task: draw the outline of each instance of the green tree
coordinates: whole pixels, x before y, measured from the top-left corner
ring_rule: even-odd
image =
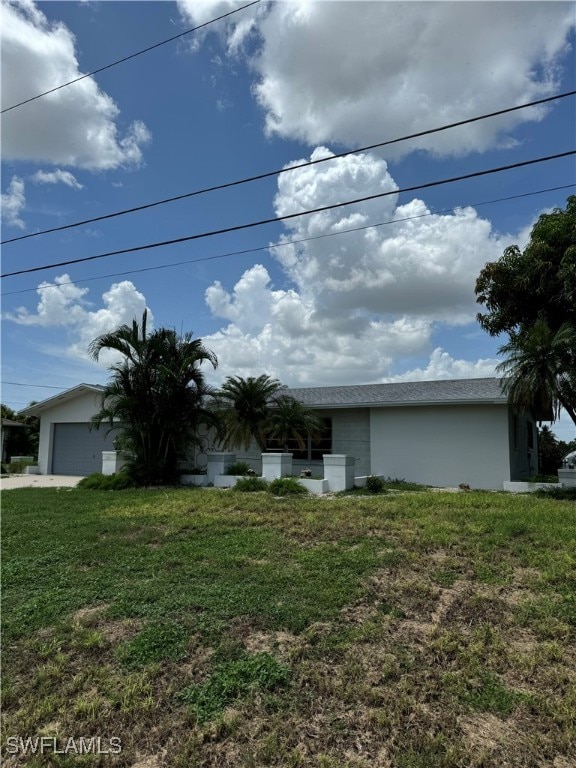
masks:
[[[576,373],[572,361],[573,354],[576,347],[576,328],[564,323],[557,332],[553,332],[543,319],[538,319],[535,324],[519,333],[498,351],[508,357],[496,369],[504,375],[504,390],[508,395],[511,403],[519,410],[531,410],[539,420],[554,421],[558,418],[562,406],[576,425]]]
[[[522,252],[517,245],[508,247],[499,261],[486,264],[476,283],[477,302],[486,306],[487,312],[476,315],[480,325],[493,337],[507,332],[510,340],[498,350],[507,358],[497,369],[505,376],[504,386],[513,405],[533,411],[542,420],[555,420],[563,406],[576,424],[576,196],[569,196],[565,209],[557,209],[539,217],[532,230],[529,242]]]
[[[554,475],[562,464],[562,460],[568,451],[564,452],[555,435],[548,426],[543,426],[539,431],[539,438],[538,442],[539,454],[539,465],[541,474],[546,475]]]
[[[323,423],[316,413],[291,396],[281,395],[274,400],[269,412],[268,431],[269,437],[278,440],[283,446],[284,451],[288,453],[290,440],[294,440],[301,451],[306,449],[306,438],[308,434],[314,439],[320,437],[323,427]]]
[[[21,455],[31,455],[37,458],[38,454],[40,419],[35,416],[25,416],[18,413],[8,406],[2,403],[1,406],[1,418],[5,419],[23,424],[25,428],[8,429],[5,442],[4,449],[6,456]],[[35,404],[33,400],[28,407]]]
[[[111,428],[120,425],[120,445],[130,456],[129,468],[135,480],[142,485],[173,483],[178,473],[178,460],[184,457],[188,448],[197,440],[196,433],[200,422],[215,427],[217,420],[215,412],[206,407],[207,399],[214,393],[206,384],[201,365],[205,362],[217,367],[217,357],[201,343],[201,339],[193,339],[190,333],[180,336],[172,329],[160,328],[148,333],[146,310],[140,324],[135,320],[95,339],[89,346],[89,354],[97,361],[103,349],[118,352],[122,359],[110,367],[112,375],[104,390],[101,409],[92,420],[97,427],[106,422]]]
[[[254,439],[261,451],[265,451],[268,429],[270,404],[283,388],[282,383],[264,374],[257,377],[244,378],[236,376],[227,378],[217,395],[218,400],[222,407],[221,413],[224,429],[222,440],[223,447],[228,448],[243,446],[246,450]]]
[[[507,332],[513,340],[516,334],[532,326],[541,317],[554,333],[567,323],[576,327],[576,195],[568,198],[565,210],[557,208],[550,213],[541,215],[531,231],[530,239],[523,252],[515,245],[508,247],[499,261],[487,263],[480,273],[476,283],[477,302],[486,307],[487,313],[478,313],[477,318],[481,326],[493,337]]]

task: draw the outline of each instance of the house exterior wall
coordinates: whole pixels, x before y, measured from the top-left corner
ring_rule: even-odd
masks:
[[[509,425],[507,405],[455,405],[384,408],[372,408],[370,414],[371,454],[371,473],[441,487],[454,487],[466,482],[471,488],[502,489],[503,481],[510,479]]]
[[[92,416],[99,411],[101,404],[101,394],[94,392],[84,392],[73,399],[60,404],[56,403],[52,408],[48,409],[40,414],[39,452],[38,457],[39,470],[41,474],[50,474],[52,470],[52,457],[54,427],[54,423],[87,423],[91,421]]]
[[[332,453],[350,455],[355,458],[355,475],[360,476],[370,474],[371,455],[370,448],[370,438],[371,434],[370,413],[369,408],[357,408],[353,409],[335,409],[328,411],[318,411],[319,416],[332,418]]]

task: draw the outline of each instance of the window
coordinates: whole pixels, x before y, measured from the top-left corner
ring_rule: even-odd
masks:
[[[332,453],[332,418],[322,418],[323,426],[322,432],[319,438],[314,440],[308,435],[305,439],[306,446],[304,450],[299,447],[297,441],[293,438],[288,441],[288,452],[293,454],[294,460],[322,460],[323,455]],[[267,439],[265,448],[269,451],[283,452],[285,446],[275,439]]]
[[[527,446],[530,451],[534,448],[534,430],[533,423],[527,420]]]

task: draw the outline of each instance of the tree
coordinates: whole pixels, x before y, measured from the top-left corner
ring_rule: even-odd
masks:
[[[4,446],[4,450],[7,456],[20,455],[31,455],[37,457],[38,451],[40,423],[40,419],[35,416],[27,416],[21,415],[8,406],[2,403],[1,406],[1,418],[17,422],[25,426],[25,428],[8,429]],[[36,404],[33,400],[28,407]]]
[[[508,247],[499,261],[486,264],[476,283],[477,301],[489,311],[476,315],[480,325],[493,337],[507,332],[510,340],[498,350],[508,357],[497,369],[505,375],[504,386],[514,406],[534,411],[542,420],[554,420],[559,416],[560,407],[564,407],[576,425],[576,196],[569,196],[565,210],[558,208],[548,214],[541,215],[532,230],[529,243],[522,252],[517,245]]]
[[[98,337],[89,345],[89,353],[97,361],[104,349],[118,352],[123,358],[110,367],[113,376],[104,389],[101,409],[92,421],[98,427],[105,422],[112,428],[120,425],[120,445],[130,456],[129,469],[137,482],[144,485],[173,483],[177,477],[179,459],[184,457],[188,448],[195,443],[197,428],[201,422],[215,427],[217,421],[216,414],[206,406],[207,398],[213,394],[212,389],[207,386],[200,366],[205,362],[217,367],[216,356],[189,333],[181,337],[172,329],[161,328],[148,333],[146,310],[140,325],[135,319],[131,326],[123,325],[111,332]]]
[[[278,380],[264,374],[257,377],[228,377],[217,394],[217,398],[222,406],[221,416],[224,426],[224,431],[222,442],[225,449],[241,445],[247,450],[254,439],[263,453],[266,449],[266,439],[268,434],[269,424],[270,405],[284,387]]]
[[[247,450],[254,439],[261,451],[265,453],[268,439],[277,439],[287,451],[289,440],[295,440],[301,449],[305,448],[305,439],[308,434],[319,436],[324,425],[317,415],[294,398],[284,393],[285,387],[277,380],[264,374],[258,377],[228,377],[218,393],[218,399],[222,407],[221,416],[224,427],[222,439],[223,448],[232,448],[240,445]]]
[[[539,465],[541,474],[546,475],[554,475],[562,463],[562,459],[568,452],[563,450],[555,435],[548,426],[543,426],[539,431],[538,447],[539,449]]]
[[[510,401],[518,410],[532,410],[538,419],[555,422],[559,415],[562,406],[576,425],[576,371],[572,363],[573,352],[576,347],[576,328],[564,323],[555,334],[543,319],[538,319],[533,326],[517,334],[515,338],[500,348],[499,352],[508,356],[496,369],[504,374],[504,390],[509,396]]]
[[[284,451],[288,453],[290,440],[294,440],[302,451],[306,449],[305,437],[309,435],[314,439],[320,437],[323,427],[323,423],[316,413],[291,396],[281,395],[275,399],[269,415],[269,437],[278,440],[283,446]]]
[[[576,195],[568,198],[565,211],[557,208],[551,213],[541,215],[532,230],[529,242],[523,252],[515,245],[508,247],[499,261],[487,263],[480,273],[476,283],[477,302],[484,305],[488,311],[477,315],[478,322],[492,337],[507,332],[513,339],[517,333],[532,326],[539,318],[543,318],[553,332],[566,323],[576,327]]]

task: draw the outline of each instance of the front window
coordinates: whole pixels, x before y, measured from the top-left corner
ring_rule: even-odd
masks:
[[[316,460],[321,461],[324,454],[332,454],[332,418],[322,418],[323,428],[320,437],[314,440],[308,434],[304,439],[306,445],[303,451],[296,440],[292,437],[288,442],[287,451],[293,454],[293,459],[309,461]],[[284,452],[285,446],[276,439],[269,439],[265,442],[267,451]]]

